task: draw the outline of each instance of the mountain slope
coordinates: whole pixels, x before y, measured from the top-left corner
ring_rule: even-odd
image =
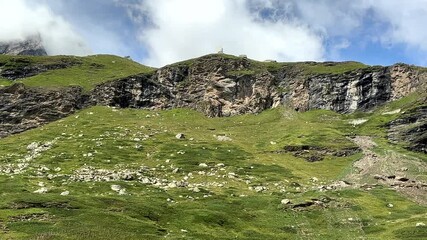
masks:
[[[209,55],[155,70],[125,61],[115,68],[119,58],[108,56],[81,58],[65,57],[29,58],[28,62],[9,57],[2,68],[14,73],[5,81],[10,84],[0,89],[0,130],[3,137],[0,141],[0,239],[11,239],[332,239],[424,239],[427,234],[427,158],[425,152],[425,69],[401,64],[390,67],[373,67],[354,62],[338,63],[289,63],[259,62],[227,55]],[[31,76],[20,74],[27,66]]]
[[[1,42],[0,43],[0,54],[11,55],[23,55],[42,56],[46,56],[47,54],[45,49],[42,43],[40,36],[32,36],[23,41]]]

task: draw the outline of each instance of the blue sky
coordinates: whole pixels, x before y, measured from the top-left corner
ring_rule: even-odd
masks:
[[[21,39],[27,35],[40,34],[50,54],[72,54],[81,55],[105,53],[131,57],[138,62],[156,67],[182,60],[214,52],[221,48],[227,53],[238,55],[243,54],[258,60],[273,59],[280,61],[358,61],[372,65],[389,65],[399,62],[427,66],[427,33],[424,26],[427,22],[427,0],[286,0],[40,0],[0,0],[0,21],[11,23],[0,27],[0,41]]]

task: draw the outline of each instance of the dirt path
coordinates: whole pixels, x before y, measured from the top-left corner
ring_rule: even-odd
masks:
[[[359,136],[349,139],[352,141],[362,149],[364,156],[353,164],[353,171],[344,178],[344,180],[352,183],[353,187],[362,187],[365,185],[379,184],[391,187],[399,192],[403,193],[418,203],[427,204],[427,184],[426,180],[427,168],[427,164],[417,159],[409,157],[391,150],[384,151],[384,153],[378,154],[373,150],[378,146],[371,137],[363,136]]]

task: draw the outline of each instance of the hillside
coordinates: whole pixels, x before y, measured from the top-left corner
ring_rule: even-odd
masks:
[[[0,56],[0,86],[0,178],[0,239],[300,239],[424,239],[427,234],[427,124],[426,99],[427,71],[420,67],[398,64],[389,67],[371,66],[353,62],[299,63],[258,62],[250,59],[220,54],[214,54],[154,69],[114,56],[67,57],[22,57]]]

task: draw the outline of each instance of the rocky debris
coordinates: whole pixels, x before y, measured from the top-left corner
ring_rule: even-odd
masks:
[[[219,141],[231,141],[233,140],[229,137],[224,135],[214,135],[215,138]]]
[[[368,121],[367,119],[356,119],[349,121],[350,124],[354,126],[354,127],[362,124]]]
[[[11,222],[18,222],[37,221],[50,221],[52,218],[52,216],[46,213],[34,213],[30,214],[24,214],[15,216],[11,216],[7,219]]]
[[[73,113],[77,110],[85,107],[86,96],[83,94],[83,90],[79,87],[74,87],[52,90],[25,87],[21,82],[8,87],[0,89],[0,138],[8,135],[25,131],[65,117]]]
[[[71,193],[68,191],[64,191],[59,194],[62,196],[67,196]]]
[[[19,174],[25,172],[29,166],[30,162],[37,158],[45,151],[49,150],[53,145],[56,141],[56,138],[55,140],[42,143],[38,142],[33,142],[28,145],[27,148],[28,153],[24,156],[19,158],[16,162],[12,163],[0,164],[0,174],[13,175]],[[42,167],[38,170],[44,172],[45,172],[49,170],[49,169]]]
[[[206,168],[209,166],[205,163],[201,163],[200,162],[199,167]]]
[[[339,149],[334,149],[323,147],[318,146],[300,145],[290,145],[285,147],[281,150],[275,151],[275,153],[279,153],[288,152],[292,153],[296,157],[303,158],[309,162],[322,161],[326,156],[345,157],[355,154],[361,150],[357,147],[351,147]]]
[[[179,133],[178,134],[177,133],[175,137],[177,138],[175,139],[185,139],[185,135],[183,133]]]
[[[396,119],[387,124],[388,130],[388,138],[391,142],[395,143],[399,142],[404,143],[406,148],[413,151],[419,151],[417,152],[427,153],[427,135],[425,134],[427,131],[427,106],[419,106],[407,111],[401,115]]]
[[[34,35],[36,36],[31,36],[26,39],[22,41],[16,40],[18,41],[4,42],[0,42],[0,54],[11,55],[24,55],[43,56],[47,55],[46,51],[42,43],[42,41],[40,35]]]
[[[384,112],[380,115],[392,115],[399,114],[401,111],[401,109],[396,109],[396,110],[385,112]]]
[[[33,193],[43,194],[48,192],[48,189],[45,187],[43,187],[39,189],[34,191]]]
[[[111,190],[115,191],[116,192],[120,195],[125,195],[126,193],[126,189],[124,188],[119,185],[111,185]]]

